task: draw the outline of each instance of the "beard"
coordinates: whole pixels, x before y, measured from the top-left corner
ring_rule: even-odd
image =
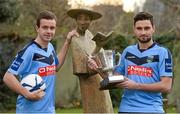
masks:
[[[138,41],[141,43],[146,43],[150,42],[152,38],[150,37],[140,37],[142,38],[138,38]]]
[[[81,26],[77,28],[77,32],[82,35],[84,35],[86,30],[89,28],[86,26]]]
[[[80,26],[79,29],[84,32],[85,31],[88,29],[88,26]]]

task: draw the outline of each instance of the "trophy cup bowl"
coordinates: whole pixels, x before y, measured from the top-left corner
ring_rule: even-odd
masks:
[[[114,89],[116,88],[115,85],[120,82],[124,81],[124,76],[122,75],[113,75],[113,71],[115,67],[114,62],[115,64],[114,60],[115,62],[115,55],[113,51],[111,50],[104,50],[100,52],[97,55],[97,60],[99,61],[96,61],[98,65],[99,66],[100,66],[98,70],[101,72],[103,72],[107,73],[107,77],[100,82],[100,87],[99,89],[101,90]]]

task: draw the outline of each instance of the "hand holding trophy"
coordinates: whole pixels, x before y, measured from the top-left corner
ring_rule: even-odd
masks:
[[[102,47],[110,41],[113,35],[113,31],[110,32],[106,35],[100,32],[99,32],[95,35],[93,39],[96,43],[96,48],[95,48],[93,53],[91,54],[94,56],[94,60],[95,60],[99,68],[98,69],[98,73],[103,74],[107,74],[107,78],[106,76],[105,78],[102,76],[104,79],[104,80],[100,82],[100,90],[103,90],[116,88],[115,85],[120,82],[124,81],[124,76],[122,75],[113,75],[113,72],[115,67],[114,63],[115,65],[115,55],[114,51],[110,50],[101,50]],[[120,59],[120,55],[119,53],[119,57]]]
[[[114,68],[116,67],[115,62],[116,55],[115,54],[112,50],[104,50],[100,52],[96,55],[96,61],[99,67],[98,69],[100,73],[101,72],[102,72],[107,74],[107,76],[104,80],[100,82],[100,90],[103,90],[116,88],[115,85],[120,82],[124,81],[124,76],[122,75],[113,75]],[[118,54],[118,55],[120,59],[120,54]],[[119,62],[118,66],[120,64],[120,60]]]

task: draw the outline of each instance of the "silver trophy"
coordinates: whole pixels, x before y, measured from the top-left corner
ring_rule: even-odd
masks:
[[[114,65],[115,63],[115,57],[116,59],[115,55],[116,56],[114,52],[111,50],[104,50],[100,52],[99,52],[96,57],[98,58],[95,60],[99,60],[97,61],[96,61],[99,67],[99,71],[102,72],[108,73],[107,74],[108,76],[102,81],[100,83],[100,90],[112,89],[116,88],[115,85],[120,82],[124,81],[124,76],[122,75],[113,75],[114,68],[118,65]],[[120,59],[119,61],[118,66],[120,63]],[[120,54],[117,55],[119,55],[119,59],[120,58]]]

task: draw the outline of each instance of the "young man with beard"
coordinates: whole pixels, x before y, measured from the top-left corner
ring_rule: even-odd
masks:
[[[137,38],[138,42],[136,45],[128,46],[123,52],[121,56],[121,62],[119,66],[115,70],[115,74],[119,74],[124,75],[125,81],[117,84],[116,86],[123,89],[123,93],[122,98],[119,109],[119,113],[164,113],[163,107],[162,96],[161,94],[170,92],[172,84],[172,58],[171,54],[168,49],[165,48],[153,41],[153,33],[155,32],[155,28],[153,20],[153,16],[147,12],[139,12],[134,18],[134,32]],[[92,69],[96,70],[98,67],[93,59],[88,59],[88,66]]]
[[[55,72],[63,65],[71,40],[73,36],[76,36],[76,33],[74,32],[69,33],[59,54],[57,55],[52,44],[50,42],[54,36],[55,35],[57,18],[56,17],[52,12],[48,11],[42,11],[38,16],[36,22],[36,30],[37,34],[36,38],[22,49],[16,56],[14,60],[5,74],[3,80],[8,87],[14,91],[19,94],[16,105],[16,113],[37,113],[35,114],[42,113],[55,114],[55,81],[56,77]],[[30,74],[37,74],[42,77],[42,78],[46,85],[46,90],[44,91],[40,89],[36,90],[37,91],[30,92],[22,86],[18,80],[16,78],[17,75],[21,80],[25,77]]]

